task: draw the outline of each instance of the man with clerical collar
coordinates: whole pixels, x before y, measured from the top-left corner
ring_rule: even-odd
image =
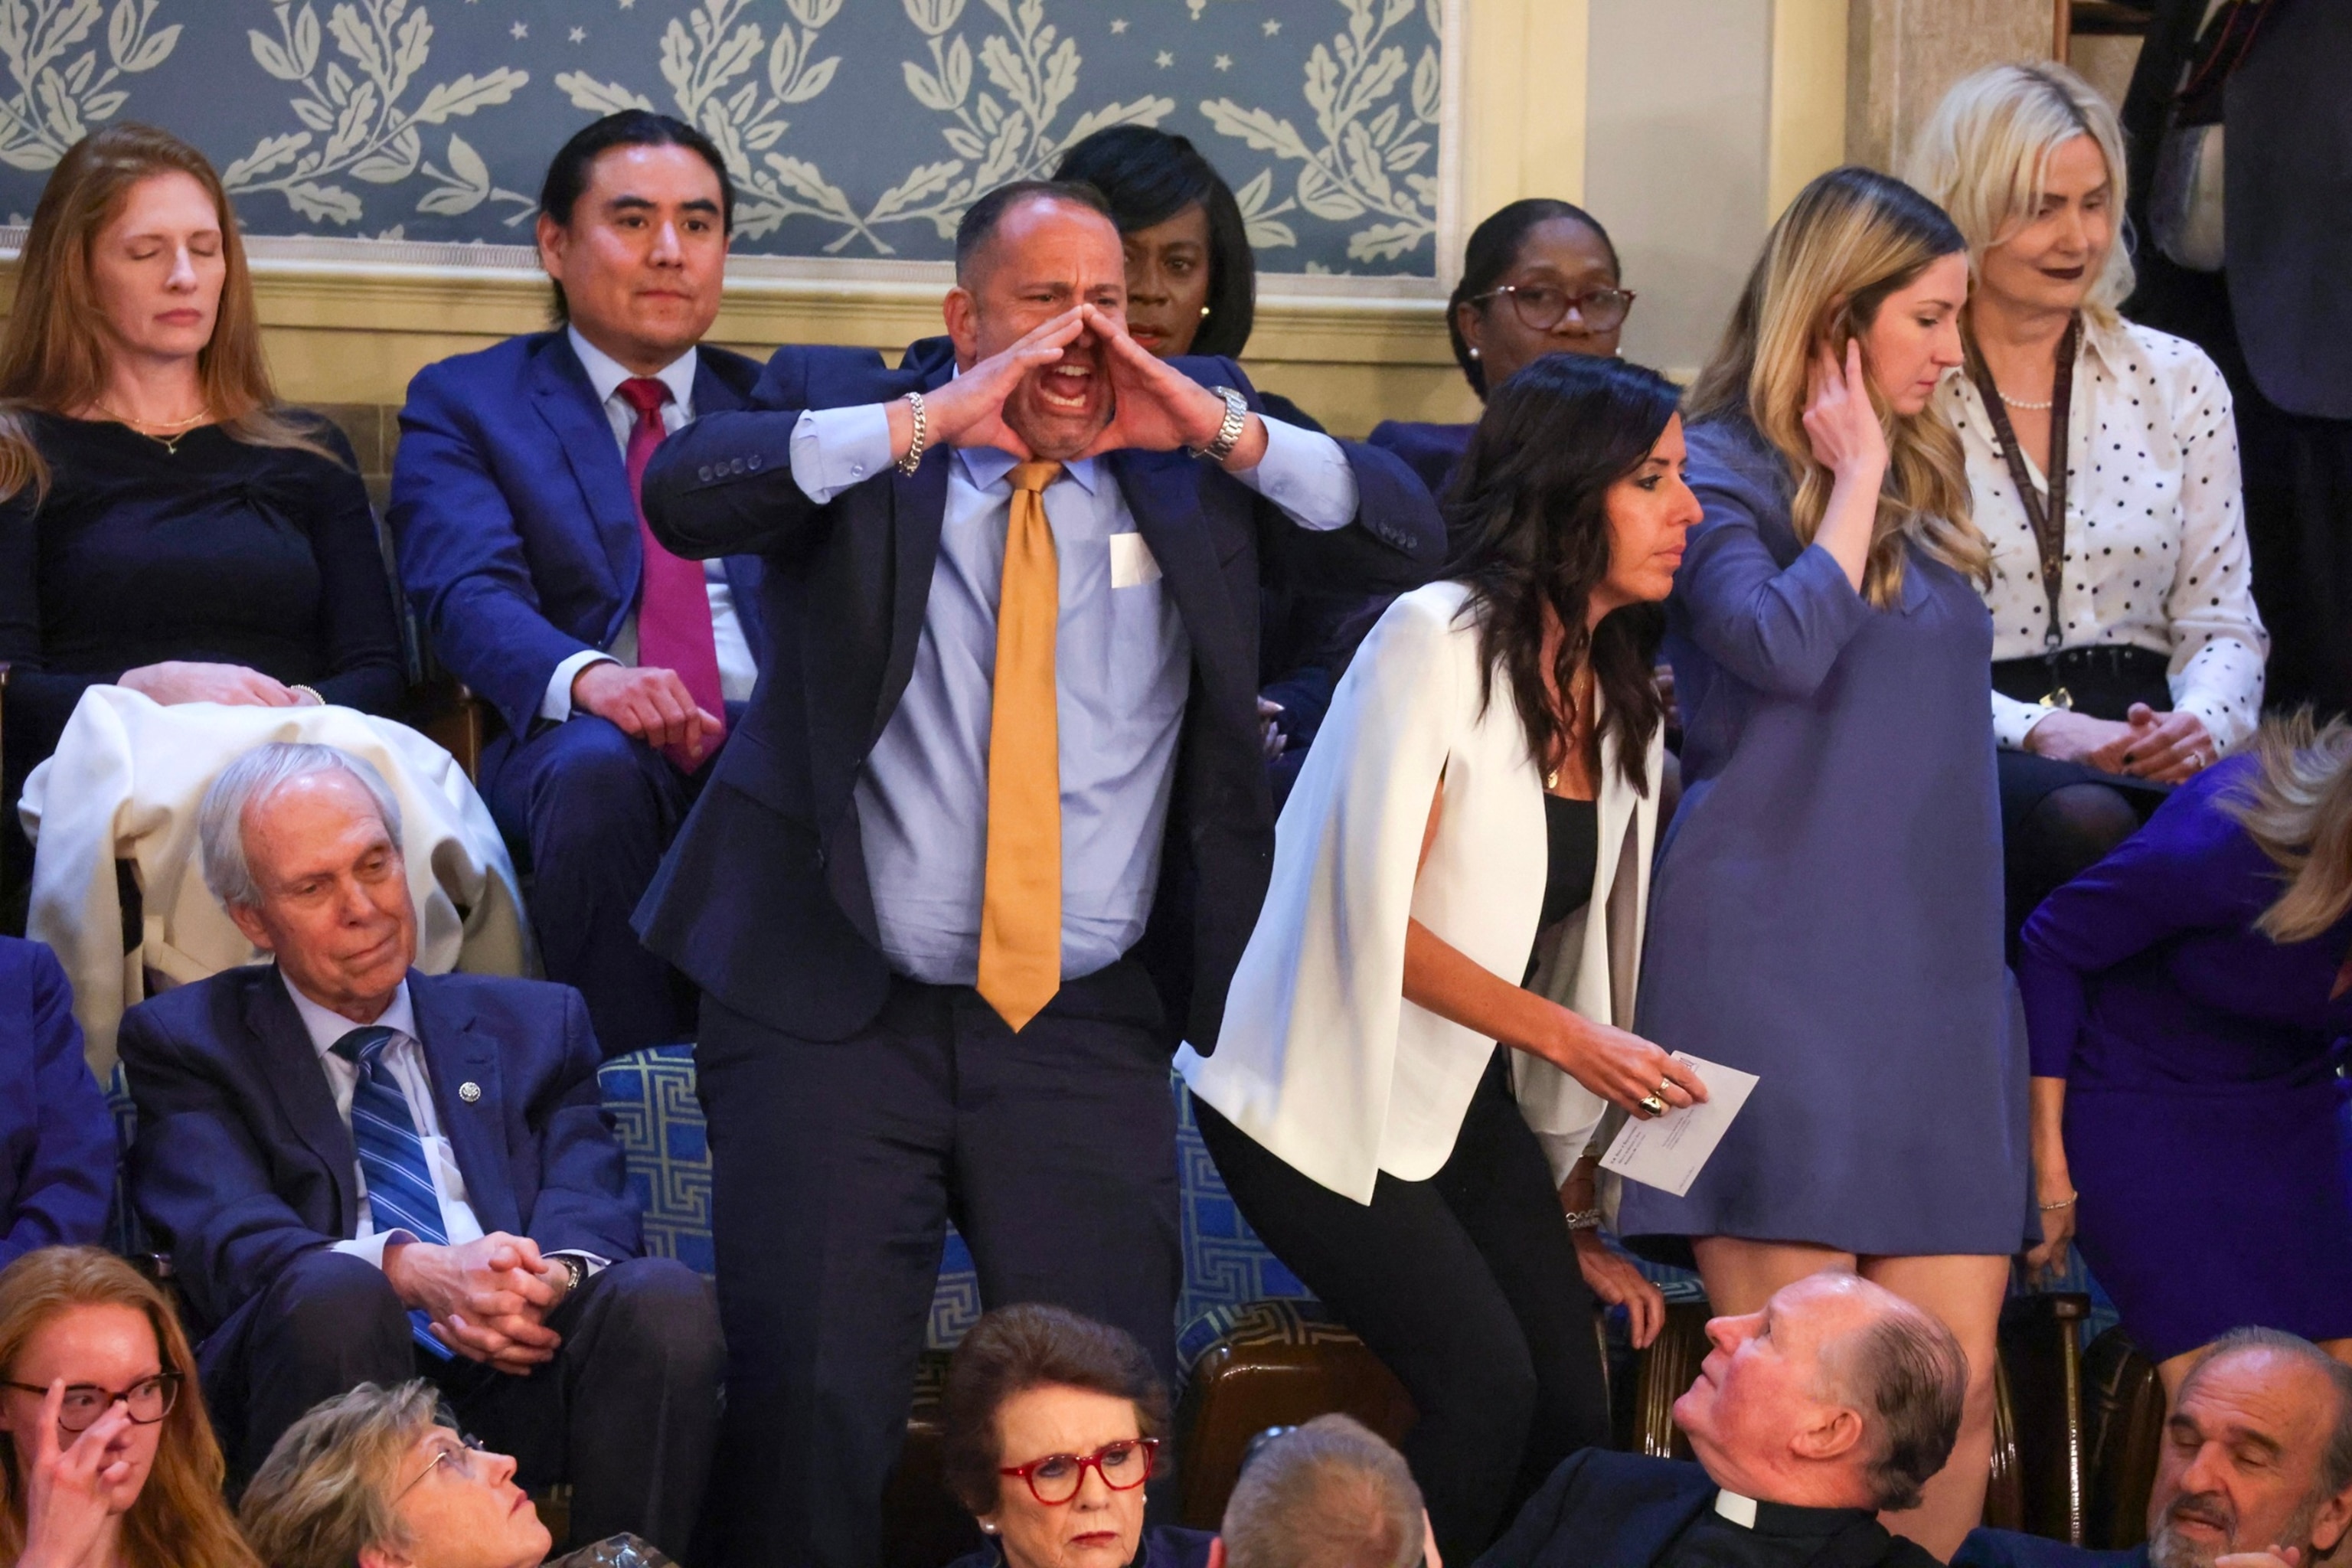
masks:
[[[2216,1340],[2184,1379],[2168,1418],[2147,1514],[2148,1541],[2126,1551],[2094,1552],[2032,1536],[1983,1528],[1972,1532],[1953,1559],[1954,1568],[2305,1568],[2334,1552],[2352,1527],[2352,1369],[2306,1340],[2278,1331],[2245,1327]]]
[[[1673,1413],[1697,1458],[1696,1464],[1590,1448],[1569,1458],[1552,1475],[1477,1568],[1927,1568],[1937,1560],[1919,1545],[1884,1528],[1878,1515],[1916,1506],[1922,1486],[1946,1464],[1958,1433],[1968,1368],[1959,1344],[1937,1319],[1853,1274],[1822,1273],[1783,1287],[1757,1314],[1714,1319],[1706,1330],[1714,1347]]]

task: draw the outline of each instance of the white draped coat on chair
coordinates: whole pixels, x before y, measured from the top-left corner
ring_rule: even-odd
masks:
[[[403,813],[403,851],[418,922],[418,969],[530,975],[537,971],[516,871],[488,811],[450,753],[407,726],[340,707],[163,706],[121,687],[95,686],[82,695],[52,755],[33,770],[21,795],[20,817],[36,847],[27,935],[50,945],[68,972],[92,1069],[102,1083],[112,1069],[121,1014],[156,988],[198,981],[224,969],[263,960],[202,882],[195,811],[209,783],[238,755],[272,741],[331,744],[372,763],[383,776]],[[141,893],[142,928],[126,952],[117,860],[131,862]]]
[[[1495,1042],[1402,998],[1406,924],[1413,919],[1486,970],[1517,985],[1539,955],[1532,986],[1587,1018],[1630,1029],[1654,835],[1664,736],[1653,735],[1645,761],[1646,795],[1628,784],[1604,730],[1596,805],[1600,850],[1590,903],[1558,926],[1545,954],[1534,955],[1549,862],[1543,783],[1502,670],[1482,703],[1478,638],[1464,584],[1444,581],[1400,597],[1381,618],[1346,672],[1280,819],[1269,891],[1231,988],[1213,1055],[1183,1047],[1175,1064],[1194,1094],[1294,1168],[1328,1188],[1369,1204],[1381,1172],[1407,1182],[1430,1179],[1447,1161]],[[1555,1066],[1515,1051],[1513,1084],[1559,1181],[1587,1148],[1609,1107]],[[1439,831],[1416,873],[1431,804],[1443,780]]]

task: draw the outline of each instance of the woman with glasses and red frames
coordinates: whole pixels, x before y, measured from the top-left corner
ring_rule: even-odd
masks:
[[[1529,198],[1508,204],[1474,229],[1465,249],[1464,271],[1449,302],[1448,327],[1455,357],[1479,400],[1525,365],[1546,353],[1567,353],[1611,358],[1618,353],[1621,330],[1636,296],[1622,288],[1620,260],[1606,230],[1591,215],[1563,200]],[[1391,451],[1413,468],[1434,494],[1442,492],[1468,446],[1475,425],[1385,421],[1372,431],[1368,443]]]
[[[1031,1302],[985,1313],[963,1338],[950,1362],[944,1395],[944,1479],[972,1516],[989,1543],[952,1568],[1204,1568],[1213,1536],[1171,1526],[1143,1533],[1146,1486],[1169,1425],[1169,1398],[1140,1346],[1127,1333],[1061,1308]]]
[[[9,1439],[0,1449],[6,1505],[0,1511],[0,1560],[21,1568],[259,1568],[222,1499],[225,1463],[204,1411],[191,1352],[173,1313],[155,1287],[120,1258],[94,1247],[52,1247],[26,1254],[0,1273],[0,1426]]]

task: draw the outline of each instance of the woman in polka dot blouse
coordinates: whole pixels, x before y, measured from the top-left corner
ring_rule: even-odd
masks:
[[[2131,835],[2169,790],[2246,741],[2258,721],[2269,642],[2252,597],[2231,395],[2215,364],[2195,345],[2123,320],[2115,308],[2133,289],[2133,266],[2118,237],[2126,175],[2121,132],[2106,100],[2063,66],[1991,67],[1955,85],[1923,132],[1908,178],[1945,207],[1969,239],[1978,277],[1966,323],[1969,363],[1937,395],[1965,445],[1976,522],[1993,550],[1993,579],[1984,593],[1995,621],[1993,729],[1999,746],[2011,937],[2041,899]],[[2063,528],[2050,518],[2052,446],[2063,439]]]

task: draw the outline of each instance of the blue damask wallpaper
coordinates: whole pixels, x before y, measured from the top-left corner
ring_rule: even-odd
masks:
[[[1215,161],[1238,192],[1266,269],[1432,275],[1438,197],[1441,0],[0,0],[0,212],[30,213],[46,171],[87,128],[121,118],[150,121],[194,139],[221,167],[251,233],[524,244],[545,159],[585,119],[632,103],[690,118],[722,146],[740,190],[738,252],[790,256],[945,258],[957,216],[980,190],[1048,171],[1064,147],[1103,125],[1137,121],[1186,133]]]

